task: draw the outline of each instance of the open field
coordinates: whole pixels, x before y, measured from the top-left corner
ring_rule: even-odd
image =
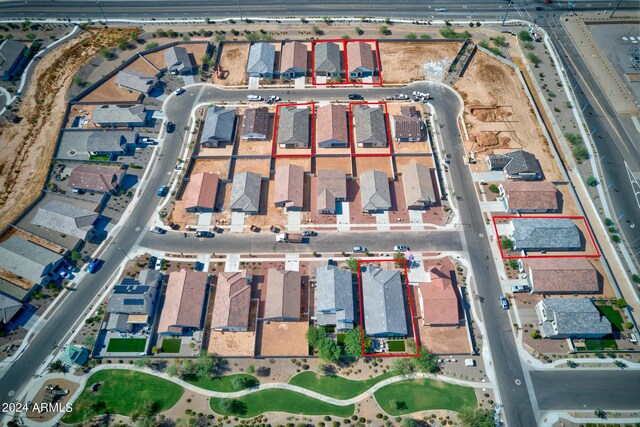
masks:
[[[381,381],[394,376],[396,373],[391,371],[367,380],[353,380],[338,376],[329,376],[319,375],[313,372],[307,371],[294,376],[289,380],[289,384],[295,385],[338,399],[349,399],[359,395]]]
[[[383,80],[385,84],[398,83],[407,83],[417,80],[423,80],[428,77],[424,71],[424,63],[436,63],[435,69],[442,68],[444,71],[442,77],[459,50],[462,43],[458,42],[442,43],[414,42],[378,42],[380,52]],[[433,75],[429,77],[437,77]]]

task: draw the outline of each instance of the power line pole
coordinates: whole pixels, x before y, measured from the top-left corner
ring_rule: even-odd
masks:
[[[507,6],[504,17],[502,21],[502,25],[503,27],[507,18],[508,12],[511,5],[514,1],[515,0],[510,0]]]
[[[237,0],[237,4],[239,12],[241,22],[243,20],[241,7],[240,2],[240,0]]]
[[[616,4],[616,5],[611,13],[610,18],[613,18],[614,14],[617,10],[622,0],[618,0]]]

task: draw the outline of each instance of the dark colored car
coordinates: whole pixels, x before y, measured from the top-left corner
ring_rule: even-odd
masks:
[[[103,263],[103,261],[99,259],[95,259],[95,260],[91,262],[87,270],[90,274],[94,274],[95,273],[99,270]]]
[[[365,98],[360,94],[349,94],[348,97],[351,100],[362,100]]]
[[[172,122],[168,122],[166,128],[167,133],[173,133],[175,129],[175,124]]]
[[[170,221],[169,226],[172,230],[176,230],[180,229],[180,225],[177,224],[173,222],[171,222]]]
[[[157,257],[153,256],[151,256],[148,261],[147,266],[148,269],[153,269],[155,268],[156,260],[157,262]]]
[[[194,270],[197,271],[203,271],[204,269],[204,263],[198,261],[196,262],[195,263]]]
[[[209,231],[197,231],[195,234],[196,237],[210,238],[215,236],[214,233],[213,233]]]

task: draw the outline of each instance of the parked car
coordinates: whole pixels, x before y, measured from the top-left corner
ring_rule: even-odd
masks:
[[[256,95],[247,95],[247,100],[252,102],[261,101],[264,99],[260,96]]]
[[[303,231],[302,234],[303,237],[308,237],[317,236],[317,232],[313,231]]]
[[[147,266],[148,269],[153,269],[155,268],[156,260],[157,262],[157,257],[153,256],[151,256],[148,261]]]
[[[155,143],[155,142],[152,138],[148,137],[144,137],[140,138],[140,143],[151,144]]]
[[[63,279],[65,279],[70,278],[71,274],[68,272],[63,270],[59,272],[59,276]]]
[[[394,247],[394,251],[402,251],[402,252],[410,250],[409,249],[409,247],[405,245],[397,245],[395,246]]]
[[[505,308],[505,310],[509,308],[509,304],[507,300],[504,296],[500,296],[499,300],[500,304],[501,305],[504,310]]]
[[[367,248],[360,246],[356,246],[351,250],[355,253],[362,253],[367,252]]]
[[[173,133],[175,129],[175,124],[172,122],[168,122],[166,128],[167,133]]]
[[[180,88],[178,89],[174,92],[176,96],[178,96],[185,92],[185,89],[184,88]]]
[[[176,230],[180,229],[180,225],[177,224],[173,222],[171,222],[168,224],[169,226],[172,230]]]
[[[529,286],[525,285],[513,285],[515,286],[511,286],[511,292],[514,293],[528,292],[530,290]]]
[[[394,98],[394,96],[393,95],[389,95],[384,98],[387,100],[393,100]]]
[[[204,263],[197,261],[196,261],[194,266],[194,270],[197,271],[203,271],[204,269]]]
[[[207,238],[211,238],[215,236],[215,234],[209,231],[196,231],[195,236],[198,237]]]
[[[168,186],[164,185],[162,186],[161,186],[157,192],[157,195],[161,197],[163,197],[167,195],[169,190]]]
[[[360,94],[349,94],[348,97],[351,100],[362,100],[365,98]]]
[[[156,261],[155,266],[155,270],[159,270],[161,269],[164,262],[165,262],[164,258],[158,258]]]
[[[407,100],[410,98],[407,95],[403,94],[397,94],[399,95],[395,95],[395,99],[398,100]]]
[[[160,227],[154,226],[153,226],[149,228],[149,231],[156,234],[165,234],[166,232],[166,230]]]
[[[88,268],[87,270],[90,274],[94,274],[95,273],[99,270],[103,263],[103,261],[99,259],[95,259],[90,263]]]

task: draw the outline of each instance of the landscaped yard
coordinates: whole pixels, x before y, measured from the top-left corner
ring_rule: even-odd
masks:
[[[450,384],[440,381],[428,379],[418,379],[391,384],[382,388],[374,393],[374,397],[383,410],[391,415],[401,415],[426,410],[436,410],[441,409],[457,411],[464,406],[477,407],[477,400],[473,388]]]
[[[608,335],[600,339],[585,339],[584,343],[587,350],[593,351],[606,350],[616,350],[618,349],[616,341],[613,335]]]
[[[611,322],[613,326],[614,332],[621,332],[624,330],[623,325],[623,321],[621,313],[613,307],[609,305],[596,305],[599,311]]]
[[[340,333],[336,335],[337,339],[337,344],[340,345],[344,345],[344,341],[345,341],[346,334],[342,334]]]
[[[116,352],[139,353],[144,351],[146,343],[146,339],[142,338],[111,338],[107,348],[107,352]]]
[[[162,344],[162,352],[165,353],[179,353],[180,351],[181,343],[181,339],[163,339]]]
[[[175,405],[182,395],[183,388],[169,381],[147,374],[134,371],[113,369],[96,372],[90,377],[83,392],[73,404],[73,411],[63,416],[63,422],[70,424],[80,423],[87,418],[90,411],[95,415],[108,413],[129,416],[141,408],[145,402],[152,401],[157,405],[158,412],[164,411]],[[96,383],[102,383],[96,392],[91,392],[91,386]]]
[[[386,343],[388,343],[388,348],[390,352],[404,352],[406,349],[405,342],[402,340],[390,340]]]
[[[259,385],[259,380],[254,376],[246,374],[236,374],[234,375],[223,376],[218,378],[186,379],[189,383],[208,390],[220,392],[230,392],[237,391],[242,388],[235,388],[233,384],[233,379],[237,377],[245,379],[246,388],[248,388]]]
[[[388,372],[370,379],[364,380],[352,380],[337,376],[328,376],[318,375],[313,372],[307,371],[294,376],[289,380],[289,384],[296,385],[322,394],[331,397],[339,399],[348,399],[356,396],[367,390],[379,382],[387,378],[393,377],[398,374],[392,372]]]
[[[355,408],[354,405],[339,406],[327,403],[292,391],[279,389],[268,389],[249,394],[237,399],[240,403],[241,409],[235,413],[233,415],[244,418],[250,418],[266,412],[283,412],[302,415],[331,415],[344,418],[353,414]],[[219,414],[226,415],[232,415],[220,409],[220,402],[226,399],[210,398],[210,406],[213,411]]]

